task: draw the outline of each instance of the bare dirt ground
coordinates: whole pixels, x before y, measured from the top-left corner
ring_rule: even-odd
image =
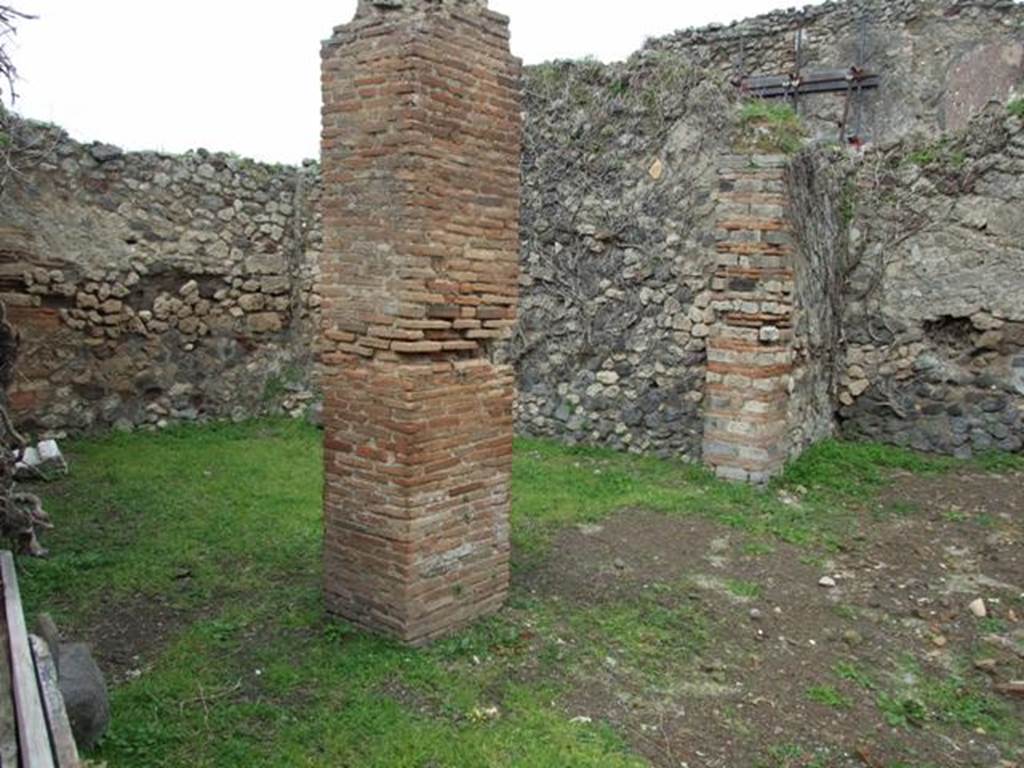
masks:
[[[794,546],[753,544],[742,532],[702,519],[625,511],[599,525],[579,526],[561,533],[544,565],[528,577],[527,589],[536,596],[578,606],[647,604],[692,616],[699,634],[681,646],[678,660],[636,656],[639,637],[610,643],[607,657],[574,668],[566,716],[612,723],[654,766],[698,768],[757,766],[864,766],[868,768],[1001,767],[1024,765],[1024,745],[1014,742],[1012,723],[1024,716],[1024,702],[1012,689],[1024,674],[1024,477],[963,471],[940,476],[899,476],[877,502],[860,511],[859,534],[828,558],[817,558]],[[666,629],[686,634],[686,623]]]

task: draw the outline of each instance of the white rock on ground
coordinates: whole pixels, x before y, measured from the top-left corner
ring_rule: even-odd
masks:
[[[56,441],[51,439],[42,441],[35,446],[28,447],[16,467],[17,477],[30,479],[34,478],[38,479],[40,475],[48,477],[60,474],[66,474],[68,470],[67,464]]]
[[[969,605],[969,609],[974,616],[980,619],[986,618],[988,614],[986,604],[984,598],[978,598]]]

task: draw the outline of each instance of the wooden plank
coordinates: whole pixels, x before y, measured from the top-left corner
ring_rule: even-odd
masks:
[[[56,666],[49,645],[39,637],[31,635],[30,640],[35,662],[37,677],[43,701],[53,750],[58,768],[79,768],[80,762],[70,724],[59,688]]]
[[[3,651],[0,655],[0,768],[16,768],[19,764],[19,758],[17,738],[17,726],[14,705],[9,653],[8,654],[9,642],[5,613],[0,610],[0,647]]]
[[[0,577],[3,583],[5,611],[7,620],[13,689],[22,768],[54,768],[52,751],[22,607],[14,561],[11,552],[0,552]]]

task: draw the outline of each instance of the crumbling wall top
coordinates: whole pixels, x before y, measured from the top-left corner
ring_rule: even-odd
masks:
[[[356,17],[374,14],[401,12],[412,12],[449,7],[458,8],[462,10],[487,10],[487,0],[359,0]]]
[[[437,12],[456,12],[462,14],[479,15],[489,20],[499,22],[507,26],[508,17],[488,9],[488,0],[359,0],[355,17],[355,21],[391,16],[408,15]]]
[[[419,17],[442,16],[454,16],[507,43],[509,36],[509,18],[488,8],[488,0],[358,0],[357,12],[351,21],[335,28],[332,37],[324,41],[323,52],[327,52],[369,29]]]
[[[928,16],[951,20],[994,14],[1011,27],[1021,24],[1020,5],[1012,0],[830,0],[816,5],[806,5],[801,8],[783,8],[725,24],[717,23],[680,30],[673,34],[648,41],[644,47],[658,49],[714,44],[746,38],[753,40],[795,30],[820,23],[830,26],[838,33],[847,25],[865,16],[878,26],[894,25],[899,27]]]

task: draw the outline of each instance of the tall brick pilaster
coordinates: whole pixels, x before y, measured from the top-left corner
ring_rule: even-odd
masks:
[[[324,215],[322,381],[325,394],[325,588],[328,609],[366,628],[388,632],[411,644],[424,643],[500,606],[508,590],[508,520],[514,378],[511,368],[494,362],[493,346],[511,333],[517,300],[520,148],[519,62],[509,54],[507,18],[488,10],[483,0],[362,0],[353,22],[338,28],[323,49],[323,139]]]
[[[781,472],[790,454],[788,408],[794,362],[794,289],[793,244],[786,212],[785,173],[788,162],[784,156],[728,156],[721,161],[717,230],[717,267],[712,286],[716,318],[708,343],[704,460],[722,478],[760,483]]]

